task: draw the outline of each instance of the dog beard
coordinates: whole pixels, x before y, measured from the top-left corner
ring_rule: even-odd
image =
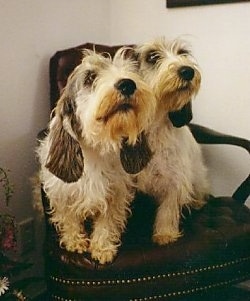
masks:
[[[110,93],[106,93],[98,109],[96,116],[96,120],[103,123],[103,134],[116,141],[126,137],[128,145],[129,144],[135,145],[138,136],[147,126],[150,122],[150,117],[152,115],[150,110],[154,110],[154,106],[151,107],[145,104],[152,96],[148,91],[148,93],[142,89],[138,90],[129,98],[122,96],[114,90],[110,91]]]

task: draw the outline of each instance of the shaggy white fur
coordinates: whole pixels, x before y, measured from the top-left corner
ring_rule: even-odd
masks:
[[[82,253],[89,252],[93,259],[97,260],[102,264],[112,261],[117,252],[120,241],[121,234],[125,227],[130,204],[134,196],[134,176],[125,172],[123,167],[127,164],[124,160],[128,159],[137,166],[137,170],[133,171],[133,166],[128,166],[128,172],[136,173],[146,165],[149,159],[138,163],[138,155],[135,159],[131,152],[126,153],[126,147],[131,148],[140,146],[142,132],[146,130],[154,117],[155,107],[155,100],[153,94],[146,83],[137,75],[135,63],[124,56],[125,48],[117,52],[114,59],[86,50],[82,62],[71,75],[54,112],[54,116],[50,122],[48,134],[45,139],[40,142],[37,152],[41,165],[40,178],[50,203],[51,222],[55,225],[60,237],[60,245],[69,251]],[[88,218],[93,220],[93,230],[89,236],[83,224]]]

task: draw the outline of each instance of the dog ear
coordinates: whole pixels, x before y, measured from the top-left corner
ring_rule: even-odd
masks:
[[[144,133],[142,133],[138,138],[136,144],[134,145],[130,145],[128,144],[126,139],[124,139],[122,144],[122,148],[120,152],[120,158],[123,168],[126,172],[130,174],[134,174],[138,173],[144,168],[145,168],[152,157],[152,153],[149,147],[147,140]]]
[[[73,107],[72,107],[67,100],[63,105],[63,112],[62,116],[56,114],[54,123],[50,129],[49,135],[50,137],[50,146],[46,166],[49,170],[53,174],[65,182],[70,183],[75,182],[82,176],[84,165],[84,161],[82,151],[79,142],[66,131],[63,125],[63,116],[67,116],[69,124],[71,129],[76,133],[75,129],[77,122],[75,117],[70,116],[73,111]]]
[[[167,115],[169,115],[169,118],[174,126],[178,128],[188,124],[192,119],[193,115],[192,114],[192,104],[190,100],[182,109],[174,112],[171,112]]]

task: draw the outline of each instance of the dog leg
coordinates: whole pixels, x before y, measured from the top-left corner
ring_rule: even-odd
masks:
[[[153,237],[153,241],[160,245],[164,245],[176,241],[183,234],[179,232],[180,210],[179,206],[177,198],[172,195],[172,197],[169,197],[162,200],[158,208],[154,225]]]
[[[100,214],[95,222],[94,229],[92,235],[91,235],[89,251],[91,255],[94,260],[98,260],[102,264],[112,262],[117,253],[118,249],[120,245],[121,234],[124,230],[127,218],[127,209],[125,205],[126,200],[120,198],[120,202],[116,201],[115,205],[113,200],[113,202],[104,214]]]
[[[84,229],[83,222],[76,216],[69,211],[70,212],[64,213],[64,222],[58,227],[60,239],[60,246],[66,249],[67,251],[81,253],[86,252],[88,247],[89,241],[85,233],[84,234]]]

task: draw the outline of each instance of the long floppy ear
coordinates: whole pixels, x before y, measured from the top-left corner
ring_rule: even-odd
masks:
[[[122,144],[122,148],[120,152],[120,157],[121,163],[125,171],[130,174],[135,174],[139,172],[146,167],[148,163],[151,159],[152,157],[152,153],[149,147],[147,140],[144,133],[142,133],[138,138],[136,144],[134,145],[130,145],[128,144],[126,139],[124,139]]]
[[[169,118],[174,126],[177,127],[181,127],[188,124],[192,119],[193,115],[192,114],[192,104],[190,100],[183,108],[177,111],[173,112],[169,112]]]
[[[63,103],[63,112],[62,116],[56,114],[54,123],[50,129],[49,135],[50,139],[50,147],[46,165],[50,172],[65,182],[70,183],[75,182],[82,176],[84,165],[84,161],[82,152],[81,147],[78,141],[69,134],[65,129],[63,125],[63,116],[67,117],[71,128],[77,136],[76,126],[77,122],[76,118],[74,114],[74,107],[69,104],[69,100]]]

